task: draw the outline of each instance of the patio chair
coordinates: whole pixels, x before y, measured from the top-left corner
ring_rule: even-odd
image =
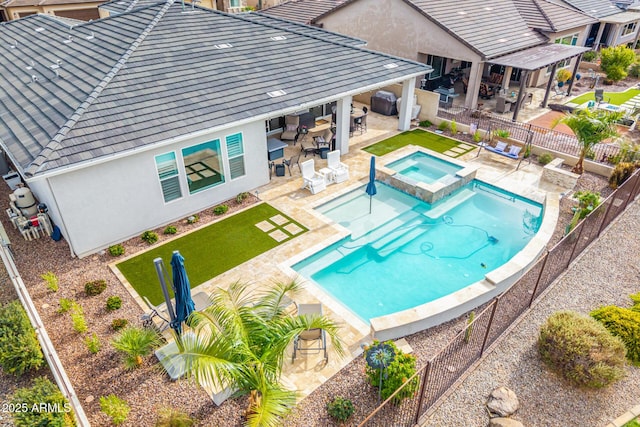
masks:
[[[479,90],[479,94],[480,98],[487,99],[492,98],[495,94],[495,93],[494,89],[488,86],[487,83],[481,82],[480,85]]]
[[[324,361],[328,362],[327,346],[326,341],[326,332],[322,329],[310,329],[300,333],[299,335],[294,338],[292,360],[292,364],[295,360],[298,353],[303,354],[307,354],[314,351],[323,351],[324,355]],[[322,305],[318,303],[319,304],[298,304],[298,315],[322,315]]]
[[[303,179],[303,188],[307,188],[312,194],[315,194],[326,189],[326,184],[324,176],[316,172],[314,160],[311,159],[301,163],[301,171]]]
[[[335,150],[327,153],[327,166],[332,172],[336,183],[340,183],[345,181],[349,179],[349,171],[348,166],[340,161],[340,150]]]
[[[367,131],[367,113],[365,112],[366,113],[362,116],[354,119],[355,129],[360,131],[361,134]]]
[[[300,117],[297,115],[285,115],[285,128],[280,137],[281,140],[290,140],[294,141],[294,146],[297,139],[298,134],[298,130]]]
[[[495,112],[501,114],[512,111],[511,110],[511,104],[506,102],[506,99],[503,97],[496,97],[496,105]]]
[[[301,153],[292,156],[288,159],[283,159],[283,164],[288,168],[290,176],[292,176],[291,169],[292,166],[297,165],[300,170],[301,170],[300,165],[300,157]]]
[[[601,103],[604,99],[604,89],[595,89],[594,94],[595,100],[597,104]]]

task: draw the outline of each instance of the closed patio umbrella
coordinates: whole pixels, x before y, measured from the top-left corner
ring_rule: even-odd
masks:
[[[182,322],[186,321],[189,316],[196,308],[191,296],[191,290],[189,281],[184,264],[184,259],[178,251],[174,251],[172,256],[171,263],[173,278],[173,289],[175,297],[175,319],[172,323],[171,326],[176,332],[181,333],[181,326]]]
[[[375,156],[371,156],[369,176],[369,181],[366,188],[366,192],[370,197],[370,209],[369,213],[371,214],[372,208],[372,198],[377,192],[375,184]]]

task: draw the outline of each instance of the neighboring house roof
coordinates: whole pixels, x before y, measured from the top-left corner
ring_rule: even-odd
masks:
[[[567,4],[575,9],[594,17],[600,18],[621,12],[621,9],[611,2],[606,0],[557,0],[557,2]]]
[[[208,132],[276,116],[283,112],[298,110],[345,96],[383,86],[391,82],[428,72],[429,67],[416,62],[322,39],[320,29],[315,37],[287,27],[280,20],[254,19],[200,8],[183,12],[180,3],[170,1],[69,28],[42,14],[0,24],[0,142],[16,166],[27,176],[82,163],[201,132]],[[282,90],[281,96],[272,97],[267,93]]]
[[[40,6],[62,5],[71,4],[95,3],[101,0],[7,0],[3,2],[0,2],[0,6],[7,8],[17,7]]]
[[[600,19],[601,22],[617,24],[625,24],[635,22],[640,20],[640,12],[636,11],[626,11],[615,14],[607,16]]]
[[[595,18],[569,7],[570,6],[556,4],[546,0],[513,0],[521,15],[530,27],[542,31],[552,33],[564,31],[598,22]]]
[[[99,9],[103,9],[108,11],[114,14],[123,13],[135,9],[145,7],[156,4],[160,3],[164,3],[165,0],[111,0],[99,6]]]
[[[260,13],[297,22],[307,23],[311,23],[318,17],[328,12],[346,1],[347,0],[291,0],[281,4],[261,10]]]

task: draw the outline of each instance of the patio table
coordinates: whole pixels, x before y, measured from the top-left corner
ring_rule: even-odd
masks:
[[[267,141],[268,156],[268,160],[271,161],[284,157],[284,148],[289,145],[280,140],[276,138],[269,138]]]

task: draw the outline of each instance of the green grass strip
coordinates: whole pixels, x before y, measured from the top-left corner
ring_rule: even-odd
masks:
[[[631,88],[623,92],[604,92],[604,101],[614,105],[621,105],[623,104],[637,95],[640,94],[640,89],[635,89]],[[589,101],[595,101],[595,96],[594,91],[590,91],[575,98],[567,102],[572,103],[579,105],[583,104]]]
[[[268,204],[262,203],[246,210],[161,245],[116,265],[134,289],[141,295],[145,295],[154,304],[163,303],[164,299],[153,261],[156,257],[161,257],[171,277],[170,259],[174,250],[179,250],[185,259],[185,266],[192,288],[293,238],[280,226],[274,225],[274,230],[278,228],[291,237],[279,242],[254,225],[260,222],[279,214],[291,221],[282,225],[293,223],[300,227],[303,231],[295,235],[300,235],[308,229]]]
[[[443,153],[461,144],[460,142],[448,137],[437,134],[420,129],[407,131],[364,148],[363,150],[368,152],[374,155],[381,156],[408,145],[414,145],[423,147],[435,151],[439,153]],[[472,148],[456,156],[457,157],[473,149]]]

